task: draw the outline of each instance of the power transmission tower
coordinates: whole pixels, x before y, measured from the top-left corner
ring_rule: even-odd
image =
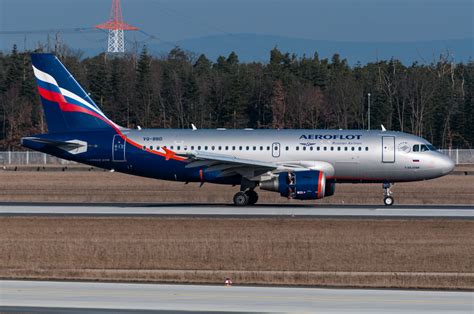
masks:
[[[124,23],[123,18],[120,0],[112,0],[112,7],[110,13],[110,17],[108,21],[104,23],[94,26],[99,29],[106,29],[109,31],[108,36],[108,46],[107,53],[125,53],[124,38],[124,30],[139,30],[139,28],[132,26],[128,24]]]

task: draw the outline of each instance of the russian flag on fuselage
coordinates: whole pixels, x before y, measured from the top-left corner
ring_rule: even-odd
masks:
[[[34,74],[36,78],[37,84],[48,126],[49,132],[62,132],[85,129],[119,128],[116,124],[109,120],[59,60],[57,57],[51,54],[33,54],[31,55]]]

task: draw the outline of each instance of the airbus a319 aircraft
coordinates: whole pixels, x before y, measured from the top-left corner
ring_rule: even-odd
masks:
[[[22,138],[22,146],[72,161],[129,174],[152,178],[177,181],[239,185],[241,190],[234,195],[233,202],[237,206],[254,205],[258,199],[256,188],[279,193],[282,197],[301,200],[314,200],[333,195],[337,183],[379,183],[383,184],[385,205],[392,205],[394,201],[390,188],[393,183],[432,179],[450,173],[454,167],[453,161],[439,152],[425,139],[405,133],[380,130],[277,130],[273,129],[257,130],[195,129],[132,129],[121,127],[109,119],[105,115],[57,58],[51,54],[32,54],[32,64],[49,132]]]

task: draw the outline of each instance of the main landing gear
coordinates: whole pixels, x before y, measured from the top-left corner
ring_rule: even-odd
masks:
[[[233,199],[234,205],[239,206],[253,205],[257,203],[258,199],[258,195],[254,190],[257,185],[257,182],[248,180],[249,179],[243,178],[242,179],[240,190],[241,191],[235,194]]]
[[[390,195],[392,195],[392,193],[390,189],[392,185],[391,183],[387,182],[388,183],[383,183],[384,195],[384,203],[386,206],[390,206],[393,205],[394,201],[394,198]]]
[[[253,205],[257,203],[258,199],[258,194],[253,189],[245,191],[241,191],[235,194],[233,199],[234,205],[239,206]]]

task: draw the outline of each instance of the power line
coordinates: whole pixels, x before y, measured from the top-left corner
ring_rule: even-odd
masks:
[[[35,34],[39,34],[58,33],[59,32],[63,34],[74,34],[93,33],[97,33],[100,31],[92,27],[77,27],[75,28],[61,28],[43,29],[37,30],[39,29],[31,30],[16,30],[4,31],[0,31],[0,35],[18,35]]]

